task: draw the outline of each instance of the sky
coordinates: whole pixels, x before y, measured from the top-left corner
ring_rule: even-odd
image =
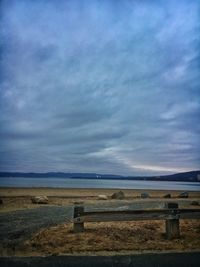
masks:
[[[64,1],[46,0],[1,0],[0,31],[0,171],[46,172],[51,171],[109,173],[127,175],[156,175],[196,170],[200,168],[200,35],[200,0],[170,0],[166,1],[152,0],[135,1],[85,0]]]

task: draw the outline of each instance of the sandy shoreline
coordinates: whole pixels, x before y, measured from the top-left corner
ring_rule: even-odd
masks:
[[[141,192],[147,192],[149,193],[151,197],[161,197],[166,194],[170,193],[172,197],[176,197],[181,192],[183,192],[183,190],[163,190],[141,189],[107,189],[85,188],[61,188],[39,187],[31,187],[33,188],[27,187],[0,187],[0,196],[24,196],[28,195],[32,196],[35,195],[41,195],[43,194],[49,196],[58,196],[62,197],[79,196],[97,196],[100,194],[111,194],[115,192],[120,190],[124,191],[128,198],[129,197],[140,197]],[[190,198],[191,197],[197,198],[200,197],[200,192],[198,191],[189,191]]]
[[[17,210],[24,209],[30,209],[38,207],[39,205],[34,205],[31,201],[31,197],[36,196],[47,196],[49,200],[48,205],[52,205],[65,206],[71,205],[77,201],[81,201],[87,204],[96,204],[102,202],[98,198],[99,195],[105,195],[109,198],[103,202],[109,204],[115,203],[117,201],[111,199],[111,195],[120,190],[114,189],[85,189],[47,188],[43,188],[0,188],[0,198],[3,202],[3,205],[0,205],[0,212],[4,212]],[[185,199],[177,199],[178,195],[183,191],[154,190],[130,189],[122,189],[125,195],[125,199],[122,201],[147,201],[145,202],[154,201],[171,201],[178,200],[183,202],[200,201],[200,192],[189,192],[189,198]],[[141,193],[145,192],[149,194],[149,198],[145,199],[141,199]],[[172,198],[168,199],[164,198],[165,194],[170,194]]]

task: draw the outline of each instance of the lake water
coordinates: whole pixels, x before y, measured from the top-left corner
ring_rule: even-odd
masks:
[[[128,189],[142,189],[175,190],[196,191],[200,191],[200,183],[188,182],[184,182],[150,181],[142,181],[120,180],[107,180],[93,179],[95,180],[89,179],[81,179],[59,178],[14,178],[8,177],[10,178],[0,178],[0,187],[41,187],[64,188],[93,188]]]

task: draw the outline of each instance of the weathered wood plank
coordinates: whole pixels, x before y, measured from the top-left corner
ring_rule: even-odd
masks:
[[[74,222],[96,222],[117,221],[122,221],[143,220],[159,220],[180,219],[200,219],[200,209],[161,209],[157,210],[153,209],[154,210],[137,210],[115,211],[103,211],[85,212],[80,216],[74,218]]]
[[[200,219],[200,210],[196,211],[198,210],[191,211],[193,210],[182,210],[180,213],[180,219]]]

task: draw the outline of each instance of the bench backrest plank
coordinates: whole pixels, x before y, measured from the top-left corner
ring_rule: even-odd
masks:
[[[156,209],[152,210],[137,210],[115,211],[98,211],[84,212],[78,216],[74,218],[74,222],[96,222],[117,221],[122,221],[143,220],[156,220],[177,219],[200,219],[200,209],[161,209],[157,210]]]

